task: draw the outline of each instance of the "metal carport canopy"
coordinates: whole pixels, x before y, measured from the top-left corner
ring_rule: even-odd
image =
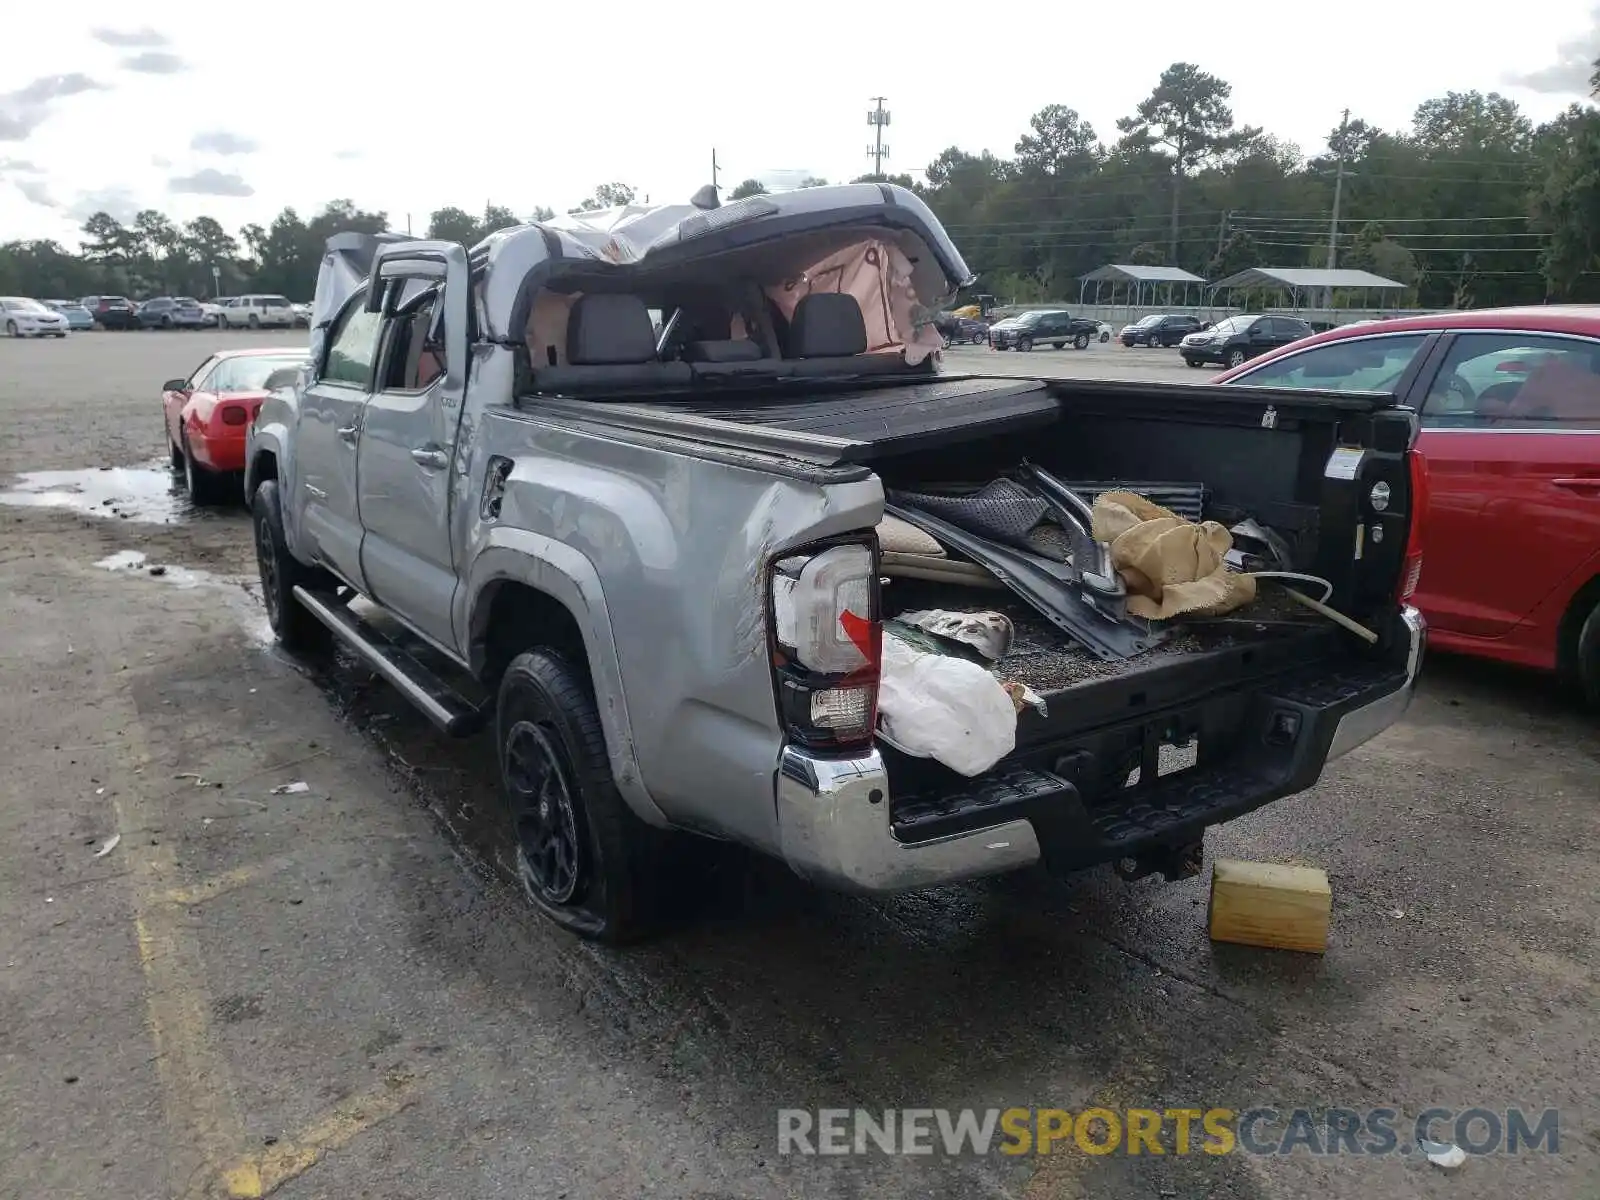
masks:
[[[1391,290],[1404,290],[1407,285],[1363,270],[1343,269],[1288,268],[1249,268],[1210,285],[1213,290],[1276,287],[1294,290],[1307,289],[1322,289],[1361,288]]]
[[[1184,270],[1170,267],[1123,264],[1108,264],[1079,278],[1084,282],[1106,282],[1126,284],[1171,283],[1193,284],[1206,282],[1202,278]]]

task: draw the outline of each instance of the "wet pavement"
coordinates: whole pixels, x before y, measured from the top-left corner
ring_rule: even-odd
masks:
[[[131,382],[64,446],[36,421],[90,394],[61,389],[67,365],[0,370],[0,431],[36,422],[32,440],[0,432],[0,490],[68,501],[0,505],[0,759],[0,908],[0,1195],[499,1197],[1117,1197],[1590,1197],[1600,1194],[1600,1117],[1595,1113],[1600,734],[1538,678],[1437,658],[1404,725],[1334,766],[1316,789],[1213,831],[1207,854],[1321,865],[1333,881],[1332,945],[1324,958],[1212,945],[1206,937],[1204,882],[1123,884],[1102,871],[1058,881],[1030,875],[877,900],[818,893],[773,864],[708,844],[683,857],[667,936],[624,952],[578,944],[531,915],[516,891],[489,746],[443,739],[370,672],[344,656],[316,667],[286,657],[262,639],[246,517],[236,509],[194,514],[148,479],[160,434],[154,391]],[[1452,1174],[1410,1155],[1090,1155],[1068,1145],[1047,1156],[779,1155],[778,1108],[863,1107],[1352,1108],[1560,1108],[1558,1152],[1472,1158]],[[83,379],[166,379],[207,349],[198,335],[92,336],[19,349],[84,351]],[[128,473],[131,487],[87,481]]]

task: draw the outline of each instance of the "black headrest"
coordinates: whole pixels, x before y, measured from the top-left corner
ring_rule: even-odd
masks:
[[[682,355],[683,361],[693,363],[732,363],[758,361],[764,357],[764,352],[757,342],[747,339],[727,339],[723,340],[705,340],[691,341],[684,346]]]
[[[636,296],[619,294],[585,294],[574,303],[569,318],[567,336],[567,359],[571,365],[616,365],[639,364],[656,361],[656,351],[653,324],[644,301]]]
[[[811,293],[801,299],[796,307],[790,325],[788,340],[789,358],[804,358],[852,356],[866,352],[867,341],[864,317],[856,298],[846,293]]]

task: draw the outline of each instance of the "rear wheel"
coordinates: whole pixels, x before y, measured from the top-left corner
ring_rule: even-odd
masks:
[[[625,942],[648,932],[652,925],[664,834],[639,820],[616,789],[590,682],[558,653],[537,648],[513,658],[501,680],[496,709],[496,736],[502,782],[514,828],[519,879],[530,902],[551,920],[584,938],[607,942]]]
[[[248,318],[247,324],[250,329],[255,330],[260,328],[260,319],[256,314],[252,313]]]
[[[1112,334],[1108,331],[1101,331],[1098,336],[1098,340],[1103,344],[1109,342]]]
[[[1073,345],[1075,350],[1083,350],[1087,349],[1090,343],[1090,339],[1088,335],[1079,333],[1073,340]]]
[[[1584,700],[1592,707],[1600,708],[1600,604],[1596,604],[1580,628],[1576,640],[1574,666],[1575,681]]]
[[[330,649],[333,639],[331,631],[313,616],[293,595],[294,586],[331,589],[332,580],[325,573],[302,564],[289,553],[284,535],[278,486],[276,480],[264,480],[256,490],[251,506],[255,545],[264,603],[270,624],[279,643],[295,653],[320,653]]]
[[[182,436],[181,453],[185,485],[192,503],[198,507],[212,507],[228,500],[228,485],[230,481],[227,476],[207,469],[196,462],[186,431]]]
[[[975,345],[981,344],[987,340],[986,333],[978,332],[971,335],[971,343]]]

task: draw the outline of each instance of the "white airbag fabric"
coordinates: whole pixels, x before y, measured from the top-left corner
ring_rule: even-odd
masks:
[[[879,731],[886,742],[910,756],[934,759],[966,777],[981,775],[1010,753],[1015,745],[1017,710],[1011,697],[989,669],[963,658],[923,652],[886,632],[883,643],[878,715]]]

